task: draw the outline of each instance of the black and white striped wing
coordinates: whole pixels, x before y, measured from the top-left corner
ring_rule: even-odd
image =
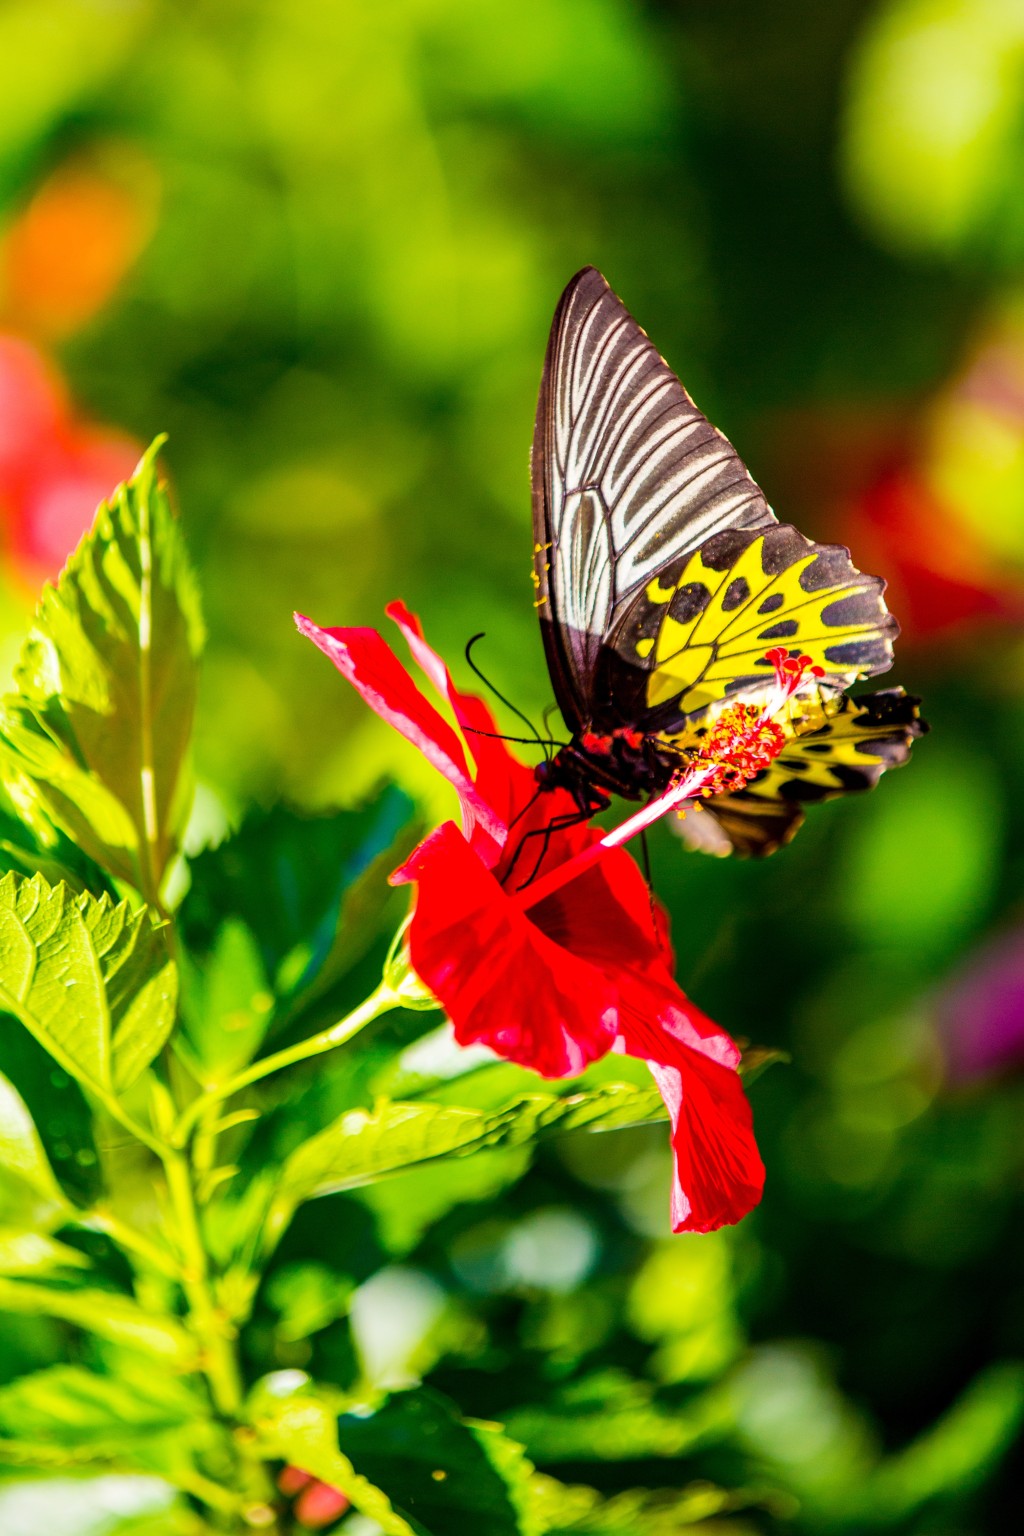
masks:
[[[730,443],[697,409],[682,385],[598,271],[587,267],[570,281],[556,309],[544,365],[532,452],[535,587],[546,651],[556,697],[571,730],[595,719],[594,679],[601,647],[631,599],[668,563],[690,554],[721,530],[761,527],[776,521],[763,496]]]

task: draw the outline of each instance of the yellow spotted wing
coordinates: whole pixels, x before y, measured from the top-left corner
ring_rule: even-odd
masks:
[[[713,537],[687,558],[670,562],[633,601],[610,638],[610,645],[625,666],[646,671],[643,699],[633,698],[657,719],[692,717],[734,692],[756,689],[774,675],[765,653],[777,646],[807,656],[823,671],[826,684],[838,689],[889,668],[897,625],[884,603],[882,579],[858,572],[844,547],[815,544],[789,525],[776,524],[763,530],[729,530]]]
[[[844,695],[829,700],[820,724],[792,738],[771,766],[737,793],[714,796],[676,825],[684,840],[709,852],[763,856],[792,839],[804,819],[805,805],[872,788],[884,771],[907,762],[913,741],[928,730],[919,713],[919,700],[897,687],[854,698]]]

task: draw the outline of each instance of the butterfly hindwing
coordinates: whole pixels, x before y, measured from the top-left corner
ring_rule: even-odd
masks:
[[[727,840],[717,846],[711,827],[693,828],[690,813],[681,828],[683,836],[712,851],[764,856],[791,839],[803,820],[803,805],[873,788],[884,771],[907,762],[913,741],[928,730],[919,715],[919,700],[897,688],[853,698],[843,695],[831,701],[831,711],[818,728],[794,737],[767,770],[736,793],[717,796],[707,802],[699,816],[710,818]]]
[[[760,527],[774,523],[773,515],[735,450],[698,410],[679,381],[599,272],[587,267],[568,284],[556,312],[544,365],[532,453],[533,507],[537,601],[552,680],[560,707],[572,731],[594,720],[595,682],[602,647],[633,599],[668,564],[686,558],[721,530]]]

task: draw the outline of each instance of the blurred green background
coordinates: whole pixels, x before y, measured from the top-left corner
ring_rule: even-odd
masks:
[[[1020,0],[519,0],[3,0],[0,4],[0,501],[6,549],[0,608],[3,659],[12,659],[42,576],[56,571],[102,494],[157,431],[202,581],[210,632],[199,729],[196,843],[215,838],[253,803],[354,804],[386,775],[434,815],[447,808],[435,784],[292,630],[293,608],[323,624],[380,623],[384,601],[401,594],[450,658],[480,629],[479,661],[520,706],[537,713],[551,698],[531,601],[527,450],[547,328],[561,287],[580,265],[598,264],[711,418],[733,439],[779,514],[885,576],[904,631],[893,679],[924,695],[933,733],[872,797],[813,810],[794,846],[762,865],[704,860],[659,828],[654,885],[671,909],[682,986],[734,1035],[792,1052],[751,1089],[769,1180],[764,1205],[737,1233],[669,1240],[663,1132],[566,1139],[525,1176],[506,1153],[429,1204],[421,1175],[335,1202],[351,1220],[300,1219],[265,1307],[262,1368],[296,1363],[343,1380],[345,1349],[374,1352],[372,1286],[417,1323],[394,1380],[426,1373],[469,1412],[506,1421],[542,1465],[600,1487],[604,1456],[655,1488],[704,1477],[771,1490],[742,1529],[1005,1532],[1019,1519],[1013,1448],[1024,1416],[1023,1064],[1024,1060],[1024,10]],[[365,1302],[340,1332],[332,1269],[351,1276]],[[20,1327],[1,1319],[0,1376],[25,1366]]]

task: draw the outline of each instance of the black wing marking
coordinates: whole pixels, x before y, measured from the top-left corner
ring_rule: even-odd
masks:
[[[631,598],[669,562],[685,557],[722,529],[759,527],[775,522],[773,514],[731,444],[706,419],[600,273],[587,267],[569,282],[555,313],[542,378],[532,453],[535,582],[547,656],[557,699],[571,729],[577,729],[590,719],[594,675],[602,643]]]
[[[919,717],[920,700],[896,687],[853,698],[842,694],[833,713],[819,728],[794,738],[769,768],[738,792],[711,798],[704,803],[704,813],[713,818],[728,840],[728,845],[715,848],[705,836],[702,845],[716,852],[734,851],[742,855],[765,856],[790,840],[802,823],[804,805],[874,788],[884,772],[908,762],[913,741],[927,732],[927,724]],[[680,826],[684,840],[691,830],[688,819]]]

